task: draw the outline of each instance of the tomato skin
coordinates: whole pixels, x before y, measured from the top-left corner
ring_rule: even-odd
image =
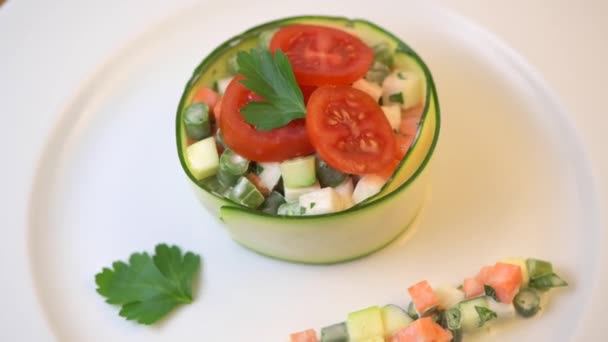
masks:
[[[355,174],[366,174],[375,173],[383,170],[393,161],[397,158],[397,145],[394,134],[379,105],[368,94],[349,86],[321,86],[311,96],[307,105],[307,115],[306,122],[308,134],[311,142],[322,159],[334,168],[343,172]]]
[[[304,119],[297,119],[282,127],[267,131],[260,131],[245,121],[239,110],[250,101],[261,99],[257,95],[245,88],[239,81],[245,77],[237,75],[230,83],[222,99],[219,125],[226,145],[240,155],[250,160],[264,162],[274,162],[314,153],[314,149],[309,140]]]
[[[424,280],[408,288],[408,291],[413,301],[417,311],[421,314],[425,312],[430,309],[439,305],[439,301],[428,281]]]
[[[374,60],[374,51],[362,42],[359,38],[339,29],[315,25],[294,24],[282,28],[274,34],[270,44],[270,50],[274,52],[278,49],[282,50],[290,61],[298,84],[309,85],[345,85],[353,82],[365,75]]]

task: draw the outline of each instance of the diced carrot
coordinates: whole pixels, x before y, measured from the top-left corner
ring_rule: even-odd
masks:
[[[259,176],[257,174],[253,173],[248,173],[246,176],[247,179],[253,183],[256,187],[265,197],[269,195],[270,191],[267,187],[263,185],[261,180]]]
[[[390,342],[447,342],[451,341],[453,337],[451,332],[442,328],[440,325],[435,322],[429,317],[424,317],[417,320],[391,337]]]
[[[484,286],[483,282],[482,282],[476,278],[466,278],[463,283],[463,290],[465,294],[465,298],[472,298],[477,297],[484,294],[485,293]]]
[[[214,107],[220,98],[219,94],[210,88],[206,87],[202,87],[198,90],[197,90],[192,100],[192,103],[203,103],[207,104],[210,108],[214,108]]]
[[[518,292],[523,281],[523,275],[520,267],[516,265],[499,262],[492,267],[491,273],[487,275],[485,283],[493,288],[496,293],[497,298],[500,302],[510,304]]]
[[[291,334],[290,337],[290,341],[293,342],[318,342],[317,336],[316,332],[312,329],[309,329],[304,331]]]
[[[439,304],[439,301],[432,288],[428,282],[424,280],[408,288],[408,291],[410,295],[418,313],[423,313]]]
[[[215,120],[215,121],[219,123],[220,118],[222,101],[222,97],[220,97],[214,106],[212,110]]]

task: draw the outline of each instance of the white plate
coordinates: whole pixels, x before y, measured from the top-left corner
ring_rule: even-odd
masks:
[[[371,305],[408,302],[406,287],[423,278],[435,284],[457,282],[475,272],[480,266],[510,255],[534,256],[551,260],[572,286],[552,292],[551,301],[538,318],[499,326],[493,335],[479,336],[479,340],[522,341],[573,340],[583,332],[580,324],[588,310],[598,272],[600,232],[598,204],[584,150],[562,109],[527,65],[510,50],[482,30],[446,12],[432,8],[388,12],[374,7],[348,10],[349,16],[366,17],[406,40],[429,64],[437,83],[443,121],[439,146],[433,161],[432,188],[429,202],[408,234],[378,253],[357,261],[329,266],[308,266],[287,263],[258,256],[231,241],[218,222],[199,206],[177,161],[174,133],[174,113],[184,84],[197,63],[220,42],[260,22],[288,15],[317,12],[313,6],[298,8],[277,4],[263,8],[195,7],[157,25],[119,51],[78,89],[51,134],[33,182],[28,217],[26,252],[42,314],[31,322],[46,321],[54,338],[63,341],[155,341],[178,340],[221,341],[284,341],[290,332],[328,325],[345,319],[348,312]],[[194,304],[179,309],[159,325],[149,328],[124,321],[95,291],[94,276],[102,267],[135,251],[150,250],[158,242],[174,243],[203,255],[203,269]],[[324,6],[324,13],[344,13],[338,4]]]

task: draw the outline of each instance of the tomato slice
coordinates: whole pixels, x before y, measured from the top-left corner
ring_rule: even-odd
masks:
[[[221,112],[219,124],[225,144],[240,155],[250,160],[266,162],[281,161],[295,157],[314,153],[314,149],[309,140],[304,119],[297,119],[282,127],[267,131],[260,131],[245,121],[240,112],[241,108],[251,101],[261,99],[258,95],[245,88],[239,81],[245,77],[241,75],[236,75],[227,88],[221,103]]]
[[[322,86],[313,92],[308,102],[306,124],[311,143],[315,148],[322,159],[335,169],[348,173],[361,174],[375,173],[384,169],[397,157],[397,144],[390,125],[382,110],[375,100],[365,93],[349,86]]]
[[[374,59],[374,51],[358,38],[342,30],[323,26],[295,24],[284,27],[274,34],[270,44],[270,51],[281,49],[288,58],[291,64],[296,78],[299,84],[308,85],[344,85],[352,83],[366,74]]]

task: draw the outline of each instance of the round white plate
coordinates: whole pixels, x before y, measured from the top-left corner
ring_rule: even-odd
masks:
[[[83,83],[67,106],[44,149],[34,178],[28,211],[27,248],[35,294],[53,336],[60,341],[285,341],[290,332],[320,327],[344,320],[348,312],[376,304],[408,304],[407,286],[426,278],[433,284],[456,283],[476,272],[481,266],[512,255],[533,256],[553,261],[557,270],[570,284],[569,288],[552,291],[550,301],[537,318],[498,325],[491,333],[471,338],[482,341],[570,341],[581,335],[581,324],[593,294],[601,246],[598,204],[584,149],[563,110],[524,61],[486,32],[445,11],[425,6],[407,11],[387,11],[376,7],[342,10],[338,4],[325,6],[322,13],[364,17],[381,25],[405,40],[426,60],[436,80],[442,113],[442,132],[432,167],[430,197],[427,205],[408,234],[378,253],[356,261],[328,266],[299,265],[265,258],[233,243],[217,221],[198,204],[175,155],[174,114],[183,88],[196,64],[220,42],[258,23],[283,16],[319,12],[313,6],[289,7],[278,3],[260,8],[244,8],[236,12],[232,6],[194,7],[152,27],[113,56]],[[95,292],[94,275],[115,260],[127,258],[132,252],[152,249],[162,241],[202,254],[203,264],[194,304],[181,307],[159,324],[150,328],[120,319],[117,308],[109,305]]]

